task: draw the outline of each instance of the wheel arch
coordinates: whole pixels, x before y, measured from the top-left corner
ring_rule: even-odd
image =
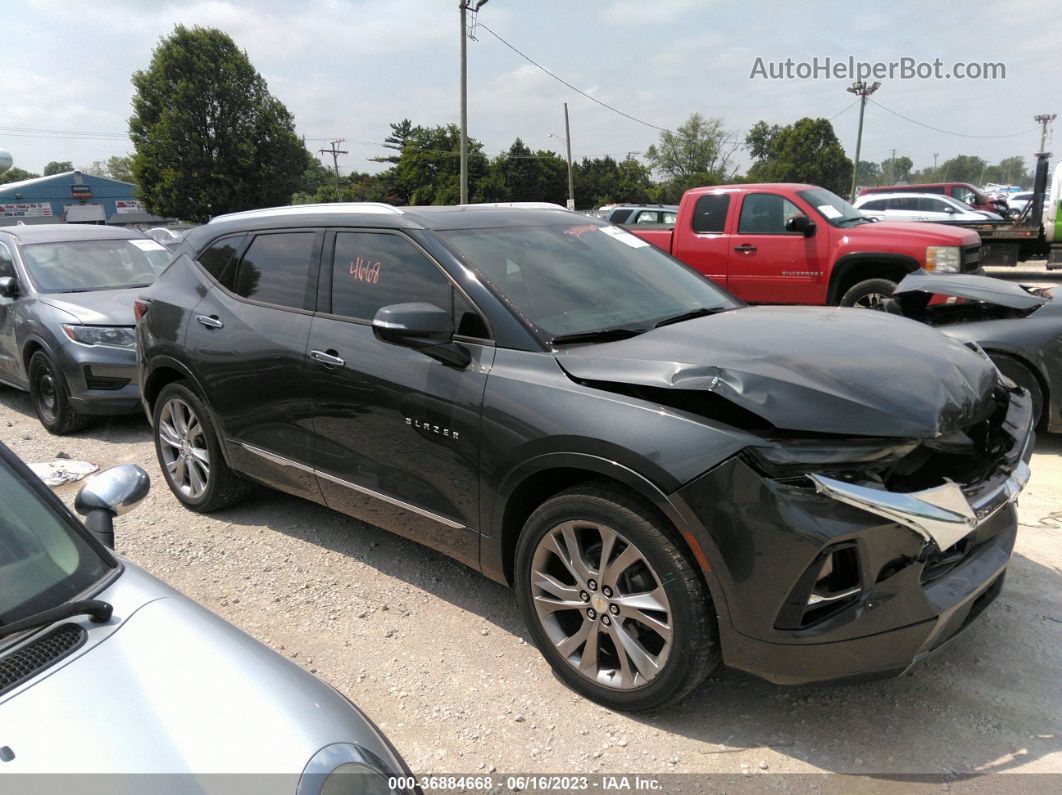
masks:
[[[224,427],[217,415],[213,412],[201,383],[191,370],[180,361],[168,356],[161,356],[154,359],[149,370],[144,374],[141,389],[142,400],[150,424],[154,424],[155,401],[162,390],[169,384],[179,381],[187,381],[191,389],[203,402],[210,414],[210,418],[218,434],[218,443],[226,462],[231,466],[231,457]]]
[[[921,264],[911,256],[885,252],[861,252],[842,256],[836,261],[832,269],[827,296],[827,305],[838,305],[845,292],[858,282],[873,278],[885,278],[899,282],[905,276],[921,268]]]
[[[719,611],[724,611],[725,600],[720,586],[713,573],[704,548],[688,530],[679,510],[658,486],[635,470],[611,460],[583,453],[550,453],[531,459],[512,471],[504,480],[495,501],[489,525],[492,538],[482,540],[481,565],[482,573],[510,587],[514,582],[516,545],[526,520],[537,507],[553,496],[575,485],[590,481],[611,483],[646,500],[653,505],[674,528]]]

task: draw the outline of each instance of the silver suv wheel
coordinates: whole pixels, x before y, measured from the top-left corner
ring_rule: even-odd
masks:
[[[589,521],[567,521],[552,528],[539,540],[532,559],[530,586],[539,623],[561,656],[581,675],[599,685],[628,691],[646,685],[663,669],[672,646],[671,607],[658,576],[640,550],[622,535],[602,524]]]
[[[177,397],[172,397],[163,405],[159,417],[157,432],[160,443],[159,448],[166,474],[172,486],[190,499],[201,499],[209,484],[211,460],[203,425],[189,404]]]

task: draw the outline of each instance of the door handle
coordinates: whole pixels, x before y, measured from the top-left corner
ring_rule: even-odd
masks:
[[[744,244],[734,247],[734,251],[741,253],[751,253],[756,251],[757,247],[750,244]]]
[[[224,323],[215,316],[197,315],[196,317],[196,321],[207,328],[219,329],[224,327]]]
[[[345,360],[334,353],[317,350],[311,350],[309,354],[312,359],[326,365],[333,366],[345,366]]]

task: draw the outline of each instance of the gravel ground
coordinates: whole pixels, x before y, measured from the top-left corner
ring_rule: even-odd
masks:
[[[118,551],[341,690],[375,719],[418,773],[548,772],[557,773],[724,773],[841,772],[864,776],[989,772],[1062,773],[1062,487],[1062,436],[1041,438],[1032,462],[1033,476],[1020,504],[1021,527],[1015,556],[1003,594],[967,632],[902,678],[861,685],[783,688],[722,668],[681,706],[652,715],[616,714],[577,697],[558,682],[527,637],[510,591],[433,551],[305,501],[263,489],[243,505],[207,517],[184,511],[166,488],[157,465],[146,421],[139,416],[103,421],[71,437],[52,437],[39,426],[25,394],[0,386],[0,438],[28,462],[48,461],[61,452],[106,467],[130,461],[146,468],[156,485],[143,506],[116,523]],[[56,490],[70,503],[78,485],[72,483]]]

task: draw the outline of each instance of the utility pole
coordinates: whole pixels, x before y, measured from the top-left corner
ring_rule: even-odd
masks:
[[[343,150],[337,149],[337,146],[345,141],[345,139],[339,139],[331,142],[329,149],[320,149],[318,153],[325,154],[331,154],[333,161],[335,178],[336,194],[336,202],[340,202],[340,176],[338,164],[338,156],[347,154],[348,150]]]
[[[888,184],[892,185],[894,182],[895,165],[896,159],[895,153],[896,151],[894,147],[891,151],[891,155],[889,163],[889,171]]]
[[[856,151],[852,179],[850,200],[855,201],[856,184],[859,164],[864,115],[867,97],[879,89],[882,83],[878,82],[868,85],[863,80],[855,80],[852,85],[845,90],[860,97],[860,107]]]
[[[933,153],[934,163],[933,171],[934,179],[937,179],[937,164],[939,153]]]
[[[568,180],[568,199],[567,208],[570,212],[575,210],[575,204],[573,180],[573,173],[569,119],[568,106],[566,102],[564,104],[565,126],[565,138],[567,154]]]
[[[1041,114],[1035,116],[1034,120],[1042,126],[1040,149],[1038,151],[1042,152],[1046,151],[1047,126],[1057,118],[1057,114]]]
[[[469,10],[475,15],[488,0],[477,0],[473,7],[472,0],[459,0],[460,18],[460,147],[460,204],[468,204],[468,161],[467,106],[467,18]]]

